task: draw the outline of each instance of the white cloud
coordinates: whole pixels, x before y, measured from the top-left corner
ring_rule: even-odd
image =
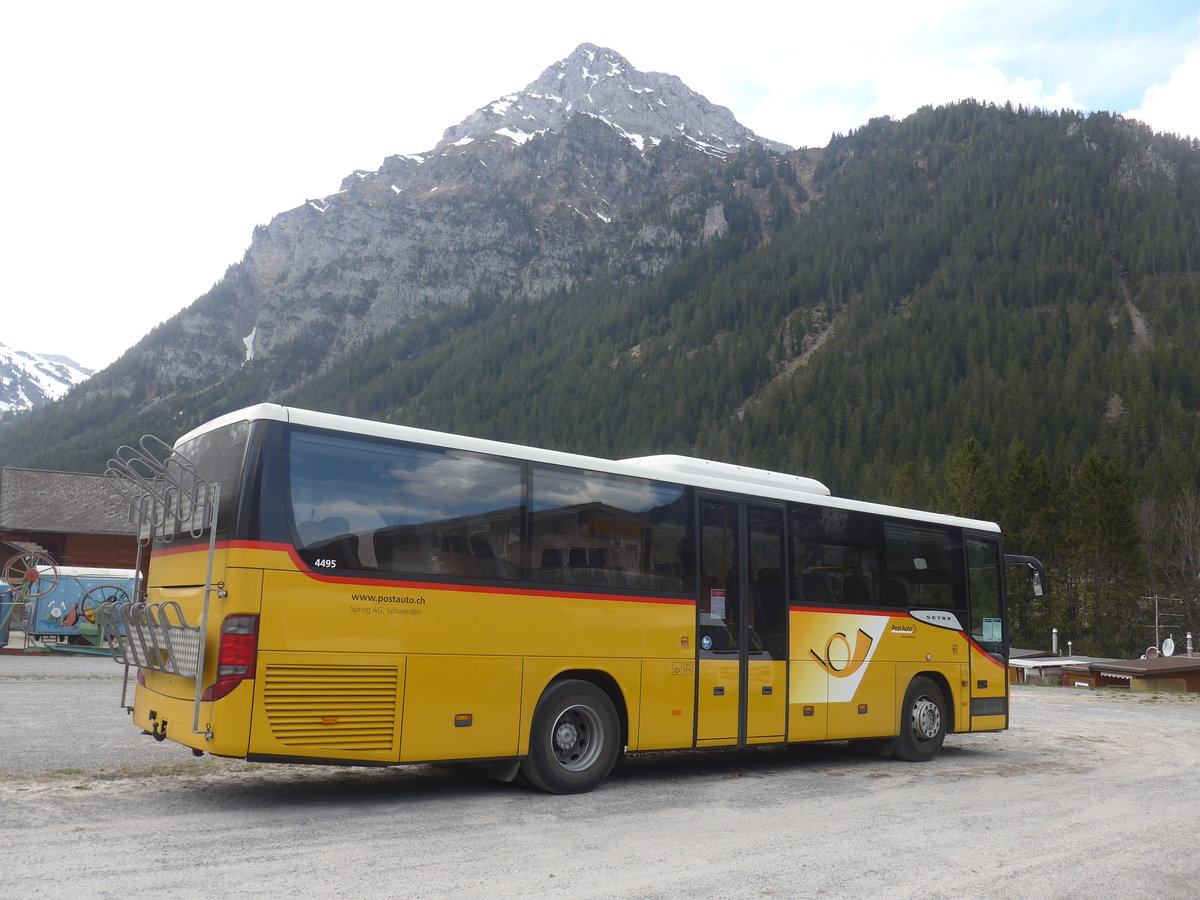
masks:
[[[941,105],[967,99],[1053,109],[1078,109],[1084,106],[1067,81],[1048,88],[1039,77],[1010,76],[996,66],[984,64],[962,67],[895,48],[861,61],[855,72],[837,85],[822,83],[805,86],[792,81],[790,89],[772,92],[750,109],[738,108],[738,118],[761,135],[800,146],[825,146],[833,132],[845,133],[866,123],[870,118],[885,116],[900,119],[927,105]]]
[[[868,117],[883,115],[902,118],[924,105],[939,105],[967,99],[998,103],[1011,102],[1015,105],[1053,109],[1081,107],[1068,83],[1060,84],[1052,91],[1045,88],[1040,78],[1010,77],[994,66],[980,65],[964,69],[942,64],[907,53],[891,61],[892,70],[884,77],[876,76],[876,99],[867,110]]]
[[[739,120],[761,136],[800,147],[825,147],[836,132],[844,134],[866,122],[860,105],[849,103],[825,102],[811,102],[799,103],[785,98],[771,98],[763,102],[747,114],[738,114]]]
[[[1157,83],[1146,89],[1140,108],[1128,111],[1125,115],[1145,122],[1157,131],[1169,132],[1200,139],[1200,39],[1196,47],[1172,73],[1166,83]]]

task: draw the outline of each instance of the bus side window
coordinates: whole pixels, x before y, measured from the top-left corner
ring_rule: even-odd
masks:
[[[444,534],[441,538],[439,555],[439,573],[454,576],[498,580],[515,579],[519,574],[516,566],[497,556],[488,532],[477,531],[469,534],[457,533]]]
[[[806,605],[821,606],[839,605],[870,606],[879,604],[881,579],[880,538],[881,520],[871,514],[789,503],[792,591]]]
[[[348,518],[337,516],[326,516],[318,522],[305,522],[297,527],[306,551],[316,557],[334,559],[339,567],[358,568],[360,564],[359,555],[359,537],[351,532]]]
[[[831,606],[835,603],[830,576],[823,572],[805,572],[800,577],[800,592],[802,600],[805,604],[816,606]]]
[[[856,573],[851,573],[842,579],[843,602],[852,605],[874,605],[876,601],[875,581],[868,576]]]
[[[541,465],[532,468],[529,540],[531,565],[530,580],[545,583],[646,591],[683,593],[691,587],[691,564],[684,565],[683,547],[690,541],[686,488],[643,478],[571,470]]]
[[[321,524],[319,520],[309,520],[297,524],[297,530],[301,547],[306,549],[317,543],[320,539]]]
[[[904,578],[892,577],[886,580],[886,605],[907,609],[911,603],[911,592],[909,584]]]
[[[906,523],[887,523],[884,528],[885,542],[885,564],[889,581],[902,581],[908,588],[907,606],[920,609],[966,609],[966,589],[961,549],[961,539],[948,528],[929,525]]]
[[[372,540],[379,569],[391,572],[407,572],[421,574],[434,574],[434,569],[428,554],[422,544],[420,535],[404,527],[392,527],[375,530]]]
[[[519,578],[520,557],[499,559],[500,550],[513,546],[514,521],[517,525],[519,555],[519,524],[523,516],[523,463],[468,451],[296,429],[289,432],[288,498],[305,559],[320,569],[345,567],[407,574],[502,580]],[[320,519],[315,529],[308,523]]]

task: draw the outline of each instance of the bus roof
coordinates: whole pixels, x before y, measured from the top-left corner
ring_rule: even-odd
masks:
[[[235,422],[267,420],[469,451],[530,461],[622,475],[671,481],[704,489],[788,500],[990,532],[1000,532],[996,523],[833,496],[822,482],[811,478],[684,456],[666,455],[613,460],[434,431],[266,403],[262,403],[222,415],[182,435],[175,443],[176,448],[199,436]]]

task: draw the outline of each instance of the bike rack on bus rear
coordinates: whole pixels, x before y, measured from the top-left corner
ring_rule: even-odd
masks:
[[[125,665],[121,705],[128,708],[129,668],[150,669],[195,680],[192,733],[212,736],[207,726],[202,730],[199,723],[205,658],[205,642],[212,594],[218,589],[213,583],[215,547],[221,483],[204,480],[190,460],[153,435],[144,435],[136,448],[124,444],[108,462],[105,474],[113,477],[130,503],[131,520],[138,527],[136,576],[132,600],[105,604],[98,617],[106,643],[111,647],[114,660]],[[202,615],[198,625],[189,625],[178,602],[148,603],[140,600],[144,592],[140,583],[143,550],[157,540],[167,542],[185,534],[196,540],[208,534],[207,564]]]

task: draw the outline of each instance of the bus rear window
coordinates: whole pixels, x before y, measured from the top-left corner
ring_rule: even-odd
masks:
[[[174,460],[182,464],[183,470],[194,469],[196,475],[210,486],[220,484],[220,497],[217,524],[217,535],[227,536],[232,528],[240,498],[247,443],[251,430],[251,422],[241,421],[205,433],[176,448]],[[190,521],[185,514],[184,519],[168,516],[156,535],[159,542],[176,542],[189,540],[198,537],[189,526],[200,523]],[[185,493],[194,493],[196,481],[169,464],[169,471],[178,475]],[[178,502],[172,494],[172,503]]]

